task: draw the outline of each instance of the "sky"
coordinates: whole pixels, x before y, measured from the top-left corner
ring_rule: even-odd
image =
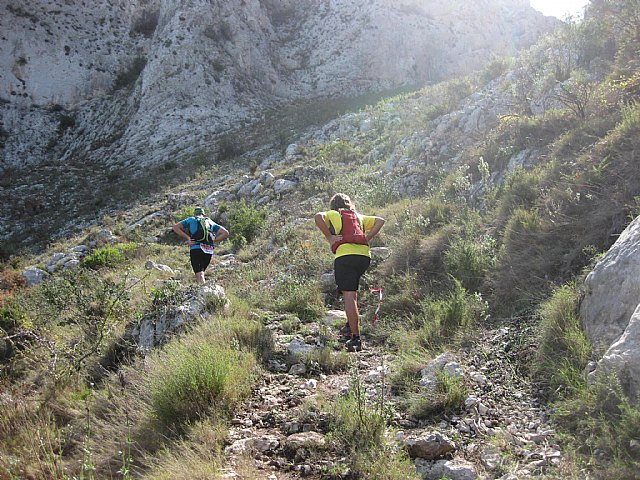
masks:
[[[588,0],[529,0],[532,7],[546,15],[551,16],[555,16],[563,20],[565,19],[568,13],[573,16],[578,15],[582,18],[583,8],[588,2]]]

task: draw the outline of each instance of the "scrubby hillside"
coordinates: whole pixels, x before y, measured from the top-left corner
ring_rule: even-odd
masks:
[[[556,24],[522,1],[490,0],[481,3],[460,1],[376,0],[371,2],[249,1],[115,1],[92,3],[81,1],[8,0],[0,3],[0,191],[9,208],[0,215],[0,255],[41,243],[43,234],[57,236],[94,217],[95,210],[104,212],[136,200],[160,186],[184,181],[183,171],[264,145],[277,145],[288,139],[291,130],[321,123],[341,110],[326,98],[352,99],[397,88],[412,88],[476,69],[494,55],[508,55],[531,44]],[[285,121],[294,113],[294,123]]]
[[[640,463],[640,412],[615,374],[596,375],[588,386],[584,368],[601,354],[581,329],[578,312],[583,276],[640,211],[640,170],[637,159],[640,125],[640,21],[635,0],[593,2],[584,23],[565,26],[514,59],[495,60],[479,73],[390,98],[302,133],[285,149],[256,149],[237,155],[239,145],[231,143],[224,162],[201,161],[188,182],[148,198],[137,206],[103,217],[80,236],[71,236],[34,256],[13,257],[2,269],[1,343],[0,478],[373,478],[377,479],[438,478],[636,478]],[[310,219],[336,190],[351,194],[359,210],[387,218],[360,295],[365,351],[355,354],[344,353],[339,340],[341,302],[331,288],[331,254]],[[232,232],[208,271],[208,287],[193,286],[185,248],[169,229],[197,205],[205,205],[213,218]],[[369,288],[383,288],[382,304]]]

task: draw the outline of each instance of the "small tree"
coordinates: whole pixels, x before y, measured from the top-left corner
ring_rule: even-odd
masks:
[[[586,75],[583,71],[578,71],[573,73],[571,77],[565,82],[559,83],[552,96],[555,99],[566,107],[577,117],[582,120],[586,119],[588,112],[588,108],[594,95],[596,88],[596,84],[588,79]]]

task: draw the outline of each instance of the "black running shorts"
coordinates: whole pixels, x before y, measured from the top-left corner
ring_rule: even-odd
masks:
[[[209,265],[213,255],[204,253],[200,248],[195,249],[190,249],[190,259],[191,263],[194,273],[204,272]]]
[[[335,280],[339,291],[357,291],[359,286],[360,277],[366,272],[370,264],[370,259],[368,256],[360,255],[344,255],[335,259],[334,264],[334,270]]]

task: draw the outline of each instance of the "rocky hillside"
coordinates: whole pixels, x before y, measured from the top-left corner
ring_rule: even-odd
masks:
[[[288,145],[273,140],[270,121],[229,138],[224,156],[199,156],[197,162],[160,169],[149,167],[131,184],[129,203],[111,211],[96,201],[92,220],[59,240],[31,255],[14,256],[0,267],[0,478],[117,478],[128,479],[225,478],[350,480],[586,478],[636,480],[640,465],[639,349],[638,332],[640,172],[637,153],[640,149],[640,27],[635,0],[593,1],[587,22],[566,25],[511,60],[495,60],[475,75],[448,80],[397,95],[306,129],[299,126]],[[330,250],[312,221],[336,190],[351,193],[358,210],[387,219],[372,247],[372,265],[363,278],[359,295],[364,351],[347,353],[341,335],[343,301],[335,293]],[[0,201],[24,213],[12,226],[22,241],[32,218],[58,201],[59,214],[79,208],[69,193],[123,196],[121,171],[106,184],[101,164],[70,163],[67,178],[54,163],[31,170],[26,178],[4,177]],[[194,285],[186,247],[172,232],[172,226],[199,205],[232,233],[217,249],[202,289]],[[116,94],[126,98],[142,88],[144,75]],[[6,192],[38,193],[16,200]]]
[[[240,149],[255,132],[271,128],[272,132],[253,143],[277,143],[278,133],[317,121],[322,101],[298,111],[294,126],[283,123],[291,116],[282,108],[311,99],[351,96],[432,82],[481,67],[492,55],[508,55],[531,44],[554,26],[554,22],[531,9],[526,1],[487,0],[482,2],[409,0],[360,2],[338,1],[206,1],[188,2],[147,0],[106,2],[6,0],[0,6],[0,167],[3,192],[14,207],[0,218],[0,239],[9,239],[8,224],[35,212],[64,212],[64,216],[75,217],[99,207],[123,202],[99,192],[140,189],[122,186],[122,179],[147,175],[150,164],[169,172],[186,159],[203,158],[213,162]],[[247,126],[239,138],[231,133]]]

